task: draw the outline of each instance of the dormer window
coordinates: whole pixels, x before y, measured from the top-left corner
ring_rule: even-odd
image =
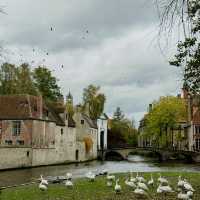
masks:
[[[84,124],[84,120],[81,120],[81,124],[83,125]]]

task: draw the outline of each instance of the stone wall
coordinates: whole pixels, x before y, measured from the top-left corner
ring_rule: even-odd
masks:
[[[1,147],[0,150],[0,169],[21,168],[19,167],[28,167],[32,165],[32,149],[30,148],[14,148],[10,147],[6,148],[7,147]]]

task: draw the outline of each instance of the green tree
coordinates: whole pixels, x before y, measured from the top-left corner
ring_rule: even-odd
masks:
[[[57,83],[57,79],[52,75],[51,71],[44,67],[40,67],[40,66],[36,68],[35,68],[33,72],[33,75],[34,83],[36,87],[40,93],[46,100],[53,101],[57,101],[62,95],[60,91],[60,88]]]
[[[200,0],[156,0],[158,4],[157,4],[160,9],[160,23],[161,21],[160,27],[161,27],[160,31],[166,31],[171,32],[174,25],[178,31],[182,30],[182,35],[184,35],[183,39],[177,43],[177,52],[173,59],[169,63],[172,65],[183,68],[183,81],[188,85],[190,93],[196,94],[200,94],[200,80],[199,76],[200,72],[200,39],[199,35],[200,31]],[[177,28],[178,25],[181,28]]]
[[[166,96],[168,97],[162,97],[158,100],[160,101],[155,101],[153,105],[153,108],[146,117],[146,121],[145,132],[147,136],[151,136],[151,138],[153,138],[156,143],[155,145],[159,145],[161,147],[166,147],[169,143],[168,130],[171,129],[175,128],[178,122],[186,119],[186,105],[184,100],[180,98],[171,96]]]
[[[0,72],[0,93],[1,95],[10,94],[16,94],[17,90],[17,69],[14,65],[7,63],[3,63],[5,64],[1,65]]]
[[[16,92],[18,94],[23,94],[38,95],[37,90],[33,82],[32,73],[30,68],[28,64],[25,63],[23,64],[17,68],[17,81],[16,85],[17,83]]]
[[[83,110],[86,111],[86,109],[89,109],[89,114],[91,118],[91,119],[95,120],[98,119],[103,112],[104,108],[104,103],[105,105],[106,98],[104,94],[100,92],[100,87],[98,86],[90,85],[86,88],[84,88],[83,95]]]

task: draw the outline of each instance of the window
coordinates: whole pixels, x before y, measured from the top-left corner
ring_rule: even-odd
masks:
[[[17,144],[20,145],[24,145],[24,141],[22,140],[17,140]]]
[[[195,132],[196,134],[200,134],[200,126],[195,126]]]
[[[28,158],[30,153],[28,150],[26,154],[27,156]]]
[[[84,120],[81,120],[81,124],[83,125],[84,124]]]
[[[63,135],[63,128],[61,128],[61,135]]]
[[[13,135],[16,136],[20,135],[21,129],[21,121],[13,121]]]
[[[10,145],[12,145],[12,140],[5,140],[5,144]]]

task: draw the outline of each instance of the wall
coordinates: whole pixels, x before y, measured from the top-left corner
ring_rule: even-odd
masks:
[[[1,147],[0,150],[0,169],[18,168],[22,167],[26,167],[31,166],[32,162],[32,149],[30,148],[14,148],[10,147],[6,148],[7,147]]]

